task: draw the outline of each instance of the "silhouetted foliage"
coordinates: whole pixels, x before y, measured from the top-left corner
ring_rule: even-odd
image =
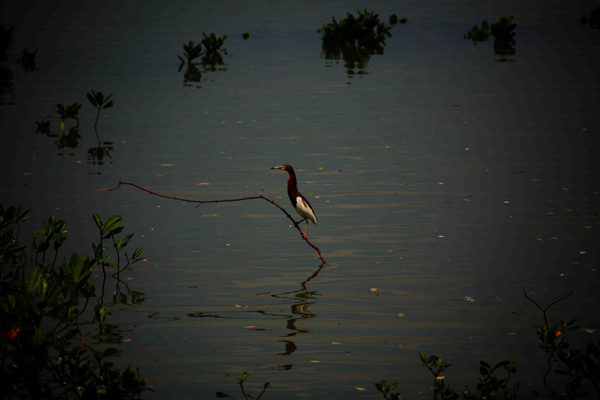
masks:
[[[94,247],[94,258],[76,253],[60,261],[59,253],[67,238],[67,222],[51,216],[41,229],[34,232],[31,248],[19,240],[21,226],[29,217],[22,207],[10,207],[6,209],[0,204],[0,310],[2,317],[0,325],[4,338],[0,343],[0,384],[4,398],[19,399],[138,399],[143,391],[150,390],[138,369],[131,366],[121,372],[110,359],[120,355],[121,351],[112,347],[93,348],[85,341],[93,334],[96,339],[112,328],[105,323],[110,313],[100,300],[92,310],[87,310],[91,298],[96,297],[96,287],[90,279],[95,265],[116,266],[117,271],[123,270],[113,263],[101,244]],[[118,256],[133,234],[119,240],[114,239],[122,228],[117,227],[122,217],[112,217],[104,224],[94,215],[102,239],[111,239]],[[127,266],[139,259],[140,247],[130,259],[127,255]]]

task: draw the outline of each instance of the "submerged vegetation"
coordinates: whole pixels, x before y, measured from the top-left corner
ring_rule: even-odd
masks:
[[[140,259],[141,248],[136,249],[132,257],[125,255],[128,264],[121,266],[121,253],[133,235],[117,240],[115,236],[123,230],[118,226],[122,217],[112,217],[104,224],[94,215],[101,240],[100,245],[94,245],[94,256],[75,254],[62,258],[58,256],[67,238],[67,222],[51,216],[41,229],[34,232],[30,248],[20,238],[21,225],[30,217],[22,208],[0,206],[0,308],[2,315],[0,325],[4,338],[0,343],[0,385],[5,397],[15,399],[45,398],[62,399],[138,399],[143,391],[151,390],[137,368],[130,366],[122,371],[111,361],[122,353],[117,348],[101,345],[92,347],[89,343],[91,337],[98,343],[109,342],[116,328],[106,323],[110,312],[103,303],[105,281],[102,286],[102,295],[90,310],[91,299],[96,298],[96,287],[91,278],[96,267],[101,267],[104,272],[113,267],[117,274]],[[112,240],[117,261],[112,261],[109,253],[102,245],[102,240]]]
[[[332,22],[325,24],[316,31],[322,35],[322,53],[326,59],[333,60],[343,59],[349,76],[355,74],[357,68],[361,74],[366,70],[370,57],[376,54],[383,55],[386,39],[392,36],[391,31],[392,27],[399,20],[395,14],[389,17],[390,25],[387,25],[379,19],[379,15],[365,9],[364,12],[357,11],[358,17],[348,12],[346,17],[339,18],[339,21],[332,17]],[[400,23],[406,23],[407,19],[401,19]]]

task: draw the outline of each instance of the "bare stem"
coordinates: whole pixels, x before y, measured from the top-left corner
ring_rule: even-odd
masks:
[[[262,199],[270,203],[280,209],[293,224],[298,231],[303,240],[318,253],[320,260],[325,264],[326,262],[319,248],[312,244],[303,234],[302,230],[298,227],[299,222],[296,222],[290,214],[281,206],[274,201],[262,195],[238,198],[230,199],[204,200],[193,200],[160,194],[133,183],[119,181],[119,185],[113,189],[109,189],[110,192],[119,189],[123,185],[127,185],[135,187],[152,195],[164,198],[180,201],[199,204],[197,205],[208,203],[218,203],[242,201],[257,199]]]

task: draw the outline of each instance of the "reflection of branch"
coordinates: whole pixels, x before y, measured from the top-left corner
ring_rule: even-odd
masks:
[[[304,290],[307,290],[307,283],[313,279],[318,276],[322,269],[324,268],[325,263],[323,260],[323,262],[319,267],[308,279],[301,283],[302,286]]]
[[[318,247],[315,246],[304,236],[302,231],[298,224],[286,210],[275,202],[262,195],[247,197],[232,199],[206,200],[194,200],[168,196],[157,193],[133,183],[119,181],[119,185],[115,188],[108,190],[113,191],[119,189],[121,185],[128,185],[133,186],[141,190],[153,195],[164,198],[181,201],[200,204],[209,203],[217,203],[241,201],[256,199],[262,199],[270,203],[280,209],[292,222],[302,237],[310,247],[312,247],[318,254],[324,265],[326,262]]]

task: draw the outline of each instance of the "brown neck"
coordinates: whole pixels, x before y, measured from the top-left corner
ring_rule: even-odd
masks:
[[[292,170],[288,170],[289,177],[288,180],[288,195],[293,202],[297,196],[298,192],[297,187],[297,182],[295,172]]]

